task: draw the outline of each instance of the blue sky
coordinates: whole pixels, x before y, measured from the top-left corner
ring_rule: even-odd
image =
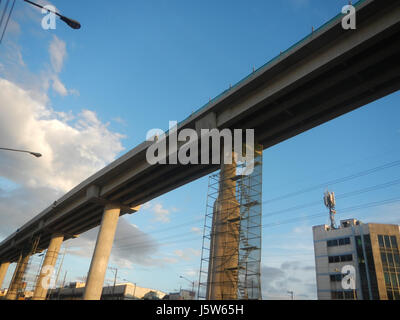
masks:
[[[48,163],[52,170],[6,156],[0,163],[0,202],[9,204],[20,191],[43,197],[35,202],[31,213],[26,211],[28,207],[15,208],[22,216],[15,221],[22,222],[35,215],[72,186],[143,141],[148,130],[155,128],[168,129],[168,121],[182,120],[217,95],[284,50],[310,33],[312,26],[316,28],[337,14],[348,1],[293,0],[271,1],[182,1],[133,1],[121,0],[112,6],[110,1],[53,0],[53,4],[64,14],[81,22],[82,30],[74,31],[58,20],[56,30],[43,30],[40,25],[41,12],[18,0],[10,25],[0,49],[0,77],[34,97],[30,103],[38,102],[42,107],[32,107],[36,119],[48,122],[37,135],[57,137],[59,144],[72,149],[79,148],[82,159],[66,153],[62,160],[58,159],[54,142],[45,138],[46,146],[37,143],[36,148],[46,156],[47,149],[57,160]],[[287,290],[294,290],[297,298],[316,299],[315,277],[311,225],[328,223],[328,216],[321,200],[326,187],[340,195],[376,186],[372,191],[337,199],[338,219],[355,217],[367,222],[384,222],[399,223],[398,212],[400,206],[398,202],[352,211],[343,211],[347,208],[400,197],[399,166],[394,162],[400,159],[398,141],[400,136],[399,111],[400,94],[396,93],[264,151],[263,180],[263,285],[264,299],[287,298]],[[196,281],[200,262],[201,236],[207,193],[207,176],[152,201],[137,214],[123,218],[126,222],[125,237],[115,245],[126,250],[142,250],[137,260],[124,261],[114,248],[110,265],[118,267],[119,281],[126,279],[139,285],[168,291],[191,286],[181,275]],[[73,281],[87,274],[95,232],[79,241],[78,254],[66,254],[63,270],[68,270],[67,281]],[[13,232],[15,225],[5,223],[13,213],[2,211],[0,219],[4,221],[0,239]],[[335,184],[330,181],[378,167],[376,172]],[[0,109],[4,124],[17,115],[6,104],[0,104]],[[23,142],[16,133],[0,139],[1,144]],[[131,225],[146,241],[129,236]],[[39,184],[39,178],[50,174],[54,175],[45,185]],[[24,179],[10,166],[10,160],[24,175]],[[320,201],[295,211],[286,209]],[[274,201],[270,200],[295,192],[299,194]],[[148,253],[145,243],[148,239],[154,252]],[[306,216],[320,213],[318,217],[310,219]],[[82,139],[81,145],[76,141],[75,134]],[[380,166],[390,163],[395,164],[384,169]],[[74,247],[73,241],[67,241],[66,246]],[[106,281],[114,277],[109,271]],[[298,192],[315,186],[312,191]],[[295,222],[282,223],[298,217]],[[20,170],[31,166],[31,171]]]

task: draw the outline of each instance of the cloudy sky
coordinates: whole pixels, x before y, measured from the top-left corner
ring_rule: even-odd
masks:
[[[326,1],[311,0],[253,1],[136,1],[120,0],[115,10],[110,10],[110,1],[64,1],[51,2],[66,15],[81,21],[83,29],[75,31],[58,21],[55,30],[43,30],[41,26],[42,12],[17,0],[4,40],[0,45],[0,147],[27,149],[42,153],[44,157],[37,159],[21,153],[0,152],[0,241],[83,180],[143,141],[148,130],[155,128],[167,129],[169,121],[182,120],[209,100],[288,47],[308,34],[313,26],[318,27],[338,13],[348,0]],[[293,290],[297,299],[316,299],[312,230],[312,225],[328,223],[328,215],[322,203],[322,194],[327,187],[338,195],[338,219],[355,217],[367,222],[399,223],[399,149],[400,127],[398,123],[400,95],[396,93],[263,152],[263,211],[262,286],[264,299],[288,299],[287,290]],[[128,281],[168,292],[191,286],[189,281],[181,278],[197,281],[200,263],[203,223],[207,197],[207,176],[148,203],[137,213],[120,219],[109,267],[118,268],[118,282]],[[59,279],[66,275],[66,282],[84,279],[88,270],[98,229],[96,228],[64,243],[65,257]],[[113,283],[113,271],[108,270],[105,283]],[[30,273],[35,273],[34,264],[40,262],[40,257],[34,257]],[[5,287],[12,275],[13,266],[7,274]]]

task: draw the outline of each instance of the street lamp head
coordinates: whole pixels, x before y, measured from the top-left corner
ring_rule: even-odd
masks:
[[[66,17],[62,15],[59,15],[60,19],[70,26],[71,28],[75,29],[79,29],[81,28],[81,24],[77,21]]]
[[[42,154],[34,152],[30,152],[30,154],[38,158],[42,156]]]

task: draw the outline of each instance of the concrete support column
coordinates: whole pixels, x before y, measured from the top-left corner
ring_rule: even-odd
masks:
[[[104,211],[100,228],[97,239],[96,245],[92,259],[87,280],[83,300],[100,300],[102,292],[104,280],[109,258],[111,251],[117,226],[118,220],[120,213],[120,208],[115,205],[106,205]]]
[[[236,181],[235,179],[237,166],[234,157],[231,164],[222,163],[221,166],[218,198],[214,204],[212,227],[210,247],[210,255],[207,286],[206,300],[232,300],[237,299],[238,262],[240,209],[239,204],[236,198]]]
[[[53,275],[54,269],[58,256],[64,237],[62,234],[53,234],[51,238],[49,246],[46,253],[36,285],[33,297],[33,300],[45,300],[52,275]],[[48,278],[47,282],[45,278]]]
[[[10,262],[3,262],[5,263],[1,263],[0,268],[0,290],[2,287],[2,285],[10,264]]]
[[[15,300],[18,298],[18,294],[19,292],[22,288],[22,283],[28,263],[30,258],[30,254],[23,254],[19,260],[15,269],[13,277],[6,295],[6,299],[9,300]]]

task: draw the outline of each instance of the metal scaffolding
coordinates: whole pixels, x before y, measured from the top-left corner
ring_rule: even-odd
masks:
[[[10,283],[10,287],[7,292],[6,299],[10,299],[12,300],[19,299],[24,297],[27,285],[26,278],[26,272],[29,268],[30,264],[30,259],[37,251],[38,245],[40,240],[40,236],[36,236],[38,237],[33,237],[26,247],[22,249],[18,260],[16,266],[13,276]]]
[[[220,173],[209,176],[207,206],[205,218],[198,295],[199,299],[216,300],[261,299],[260,269],[261,255],[261,220],[262,210],[261,206],[262,184],[262,147],[258,145],[254,153],[254,169],[252,173],[247,175],[245,171],[249,164],[243,163],[237,163],[222,165]]]

